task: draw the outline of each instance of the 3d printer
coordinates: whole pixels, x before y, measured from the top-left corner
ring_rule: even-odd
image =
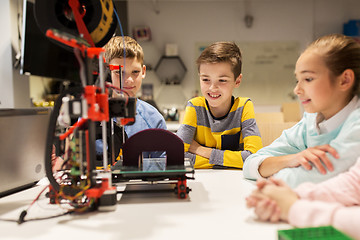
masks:
[[[50,39],[73,51],[79,63],[80,83],[70,87],[61,92],[55,103],[50,119],[45,156],[46,175],[50,182],[49,193],[50,203],[67,204],[73,207],[73,211],[85,211],[93,209],[111,209],[115,206],[117,201],[116,197],[117,191],[113,183],[118,182],[138,180],[151,182],[162,180],[176,185],[174,189],[179,198],[187,198],[190,189],[186,184],[186,179],[193,179],[194,169],[190,162],[184,160],[184,150],[182,141],[177,136],[170,132],[158,129],[148,129],[138,133],[119,145],[114,143],[115,129],[113,118],[117,118],[120,127],[134,122],[136,111],[136,99],[128,96],[123,90],[106,82],[108,70],[103,58],[103,51],[102,47],[111,37],[116,27],[117,12],[111,0],[71,0],[67,1],[55,0],[35,0],[35,15],[40,28]],[[103,163],[103,168],[99,170],[96,165],[95,141],[100,131],[104,148],[102,159]],[[54,156],[53,147],[55,143],[60,150],[60,156],[65,160],[60,171],[54,173],[52,169],[52,160]],[[166,151],[166,159],[142,159],[142,151]],[[111,169],[108,164],[113,165],[120,150],[121,146],[122,157],[116,168]],[[108,90],[117,92],[120,97],[112,98]],[[59,125],[59,116],[62,120],[63,126]],[[192,173],[192,178],[186,175]]]

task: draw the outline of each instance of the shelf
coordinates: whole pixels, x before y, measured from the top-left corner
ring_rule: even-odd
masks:
[[[175,85],[180,84],[184,77],[187,71],[185,64],[183,62],[180,57],[176,56],[162,56],[157,64],[155,68],[155,71],[161,82],[161,83],[169,85],[173,84]]]

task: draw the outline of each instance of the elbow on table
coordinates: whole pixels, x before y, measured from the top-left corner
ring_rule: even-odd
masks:
[[[249,158],[247,158],[244,163],[243,168],[243,175],[245,179],[252,180],[257,180],[258,178],[258,168],[254,169],[254,166],[252,166],[251,161]],[[257,174],[253,174],[256,172],[257,172]]]

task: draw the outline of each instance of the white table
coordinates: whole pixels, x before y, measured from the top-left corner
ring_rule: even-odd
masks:
[[[195,170],[195,180],[188,180],[188,186],[192,189],[187,200],[178,199],[174,193],[143,193],[119,194],[119,200],[115,211],[107,212],[92,212],[83,214],[67,215],[46,220],[26,222],[20,225],[16,223],[0,221],[0,239],[9,239],[13,240],[20,239],[52,240],[57,239],[131,239],[152,239],[156,240],[167,239],[218,239],[222,240],[233,239],[277,239],[277,230],[291,228],[288,224],[275,224],[260,222],[256,220],[252,210],[245,207],[245,198],[255,187],[252,182],[244,181],[241,170]],[[17,219],[21,211],[27,207],[44,186],[39,186],[0,199],[0,218],[8,218]],[[58,205],[49,205],[47,200],[44,196],[39,202],[34,204],[25,219],[56,215],[60,213]]]
[[[179,128],[181,124],[177,121],[166,121],[167,129],[168,130],[172,132],[176,133]]]

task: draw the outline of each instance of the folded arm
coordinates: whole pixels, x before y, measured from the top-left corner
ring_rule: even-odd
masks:
[[[330,154],[335,158],[339,158],[337,151],[329,145],[324,145],[308,148],[298,153],[275,157],[270,157],[265,159],[261,164],[259,168],[259,172],[263,177],[267,177],[271,176],[275,173],[284,168],[290,168],[302,166],[305,170],[311,170],[313,165],[318,169],[321,174],[326,174],[327,170],[332,171],[334,170],[333,165],[330,160],[326,153]]]

